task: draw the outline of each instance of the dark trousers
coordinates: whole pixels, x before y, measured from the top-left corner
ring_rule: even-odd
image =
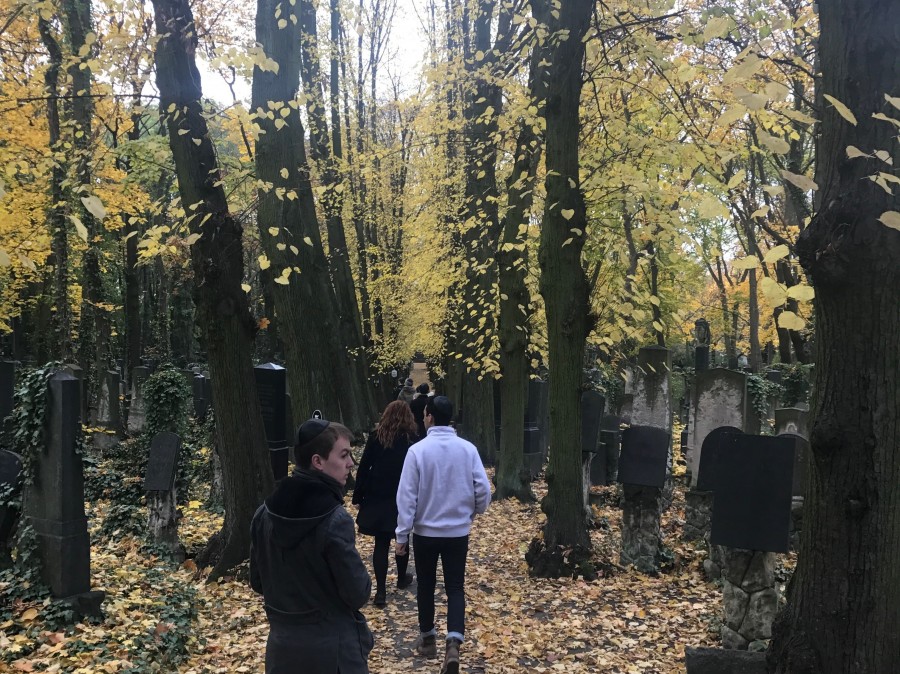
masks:
[[[465,615],[465,595],[464,591],[465,569],[468,547],[468,536],[450,538],[430,537],[413,534],[413,543],[417,581],[417,600],[419,627],[422,634],[434,631],[436,577],[438,558],[442,563],[448,608],[447,629],[448,635],[456,636],[461,640],[464,633]]]
[[[373,552],[373,567],[376,578],[376,589],[381,590],[385,590],[388,565],[389,552],[394,535],[389,533],[387,534],[376,534]],[[395,556],[398,578],[398,582],[405,578],[407,571],[409,556],[408,554],[401,557]]]

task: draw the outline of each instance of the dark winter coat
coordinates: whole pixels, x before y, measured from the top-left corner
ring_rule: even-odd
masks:
[[[424,424],[424,411],[429,399],[428,394],[420,394],[409,404],[417,425],[419,439],[425,438],[426,430]]]
[[[391,447],[385,448],[378,439],[377,433],[373,432],[369,436],[357,473],[352,502],[360,506],[357,521],[360,532],[367,535],[393,534],[397,524],[397,514],[396,495],[406,455],[411,443],[405,435],[397,437]]]
[[[367,602],[372,589],[369,575],[356,549],[353,521],[344,508],[341,485],[329,476],[315,470],[298,470],[278,484],[275,491],[257,511],[251,523],[250,579],[252,588],[263,595],[270,628],[266,654],[266,674],[368,674],[367,657],[373,646],[373,637],[359,609]]]

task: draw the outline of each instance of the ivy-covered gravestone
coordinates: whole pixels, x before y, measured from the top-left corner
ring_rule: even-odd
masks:
[[[77,614],[99,615],[103,593],[90,592],[90,543],[84,506],[84,480],[80,444],[80,429],[81,385],[77,378],[64,371],[58,371],[46,377],[46,388],[29,391],[34,398],[43,395],[44,399],[22,400],[20,404],[29,404],[43,412],[35,421],[42,426],[17,428],[16,432],[30,436],[40,441],[30,443],[30,453],[22,458],[26,467],[24,509],[25,521],[33,529],[42,570],[42,577],[54,596],[69,600]],[[19,417],[20,422],[29,416],[24,414]]]

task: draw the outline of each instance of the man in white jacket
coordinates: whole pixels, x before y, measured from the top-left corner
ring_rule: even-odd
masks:
[[[491,500],[490,483],[474,444],[460,438],[449,424],[453,414],[453,404],[444,396],[436,396],[428,400],[424,414],[427,437],[410,447],[405,460],[397,496],[398,520],[396,531],[396,555],[408,554],[409,535],[412,531],[417,581],[417,603],[420,634],[415,646],[417,652],[424,657],[436,657],[435,603],[434,598],[438,558],[442,563],[448,606],[446,652],[441,674],[459,674],[459,651],[464,635],[465,609],[464,578],[470,528],[475,515],[485,512]]]

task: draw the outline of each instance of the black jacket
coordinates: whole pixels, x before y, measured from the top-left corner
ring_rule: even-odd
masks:
[[[368,600],[371,590],[369,575],[356,549],[353,521],[344,508],[340,483],[315,470],[299,470],[279,483],[274,493],[257,511],[251,524],[250,580],[252,588],[264,596],[266,612],[271,626],[266,662],[267,674],[298,671],[297,653],[301,653],[304,674],[332,674],[337,671],[358,674],[368,672],[366,661],[373,639],[359,610]]]
[[[397,526],[397,515],[396,496],[406,455],[411,443],[405,435],[397,437],[391,447],[385,449],[378,439],[376,432],[369,435],[357,473],[352,502],[360,506],[357,521],[360,532],[367,535],[392,534]]]
[[[419,439],[425,438],[426,430],[424,426],[424,411],[429,399],[428,394],[420,394],[410,403],[410,407],[417,424]]]

